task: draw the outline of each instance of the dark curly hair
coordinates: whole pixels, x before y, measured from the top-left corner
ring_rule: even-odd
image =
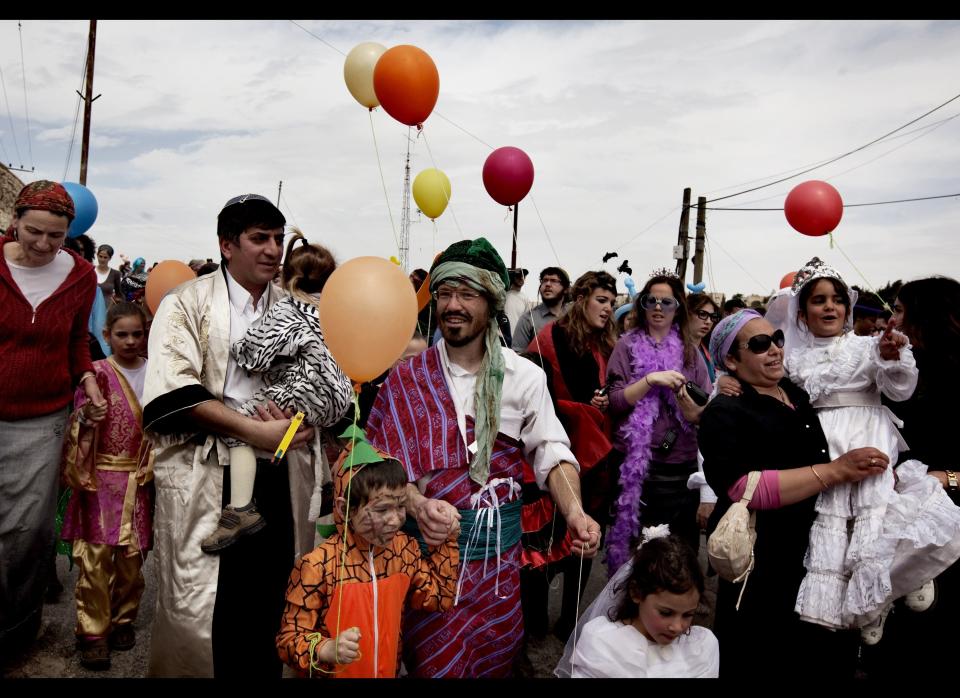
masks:
[[[619,593],[625,587],[627,592],[618,608],[610,610],[608,616],[612,621],[623,621],[635,619],[639,614],[639,605],[631,597],[631,591],[636,592],[641,598],[664,591],[676,594],[684,594],[695,588],[702,597],[704,590],[704,577],[695,553],[687,543],[676,535],[669,535],[644,542],[634,554],[632,574],[622,585],[614,590]]]

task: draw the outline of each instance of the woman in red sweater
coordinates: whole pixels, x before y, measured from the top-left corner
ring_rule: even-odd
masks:
[[[38,630],[53,548],[57,487],[64,428],[74,389],[81,384],[93,406],[90,411],[93,421],[102,420],[107,408],[96,382],[89,353],[87,326],[97,277],[91,264],[62,246],[75,213],[73,202],[61,184],[42,180],[25,186],[16,199],[13,222],[0,242],[4,254],[0,255],[0,529],[4,572],[0,577],[0,656],[28,647]]]

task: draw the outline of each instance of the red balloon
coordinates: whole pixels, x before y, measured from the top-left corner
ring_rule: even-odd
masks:
[[[839,192],[831,185],[824,181],[812,180],[797,185],[788,195],[785,202],[784,209],[788,223],[801,234],[812,236],[821,236],[832,232],[840,222],[843,212],[843,203]]]
[[[484,164],[482,175],[484,186],[491,197],[500,204],[507,206],[512,206],[522,200],[531,189],[534,178],[534,169],[532,161],[526,153],[518,148],[509,146],[499,148],[489,155]]]
[[[781,289],[786,288],[792,286],[794,280],[797,272],[789,272],[783,276],[780,282],[779,288]]]
[[[373,74],[374,92],[384,110],[395,119],[409,126],[420,126],[431,113],[437,101],[439,92],[439,74],[435,64],[428,54],[415,46],[403,45],[386,50],[377,62]]]

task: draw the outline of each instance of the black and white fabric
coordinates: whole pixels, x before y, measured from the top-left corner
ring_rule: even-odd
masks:
[[[338,422],[347,412],[352,402],[353,392],[351,382],[338,365],[324,342],[316,306],[287,296],[271,306],[261,322],[248,330],[244,338],[233,344],[232,353],[239,366],[249,371],[262,373],[267,377],[268,386],[257,393],[240,408],[241,413],[252,415],[256,413],[255,407],[272,400],[282,409],[291,408],[305,413],[305,421],[314,427],[329,427]]]

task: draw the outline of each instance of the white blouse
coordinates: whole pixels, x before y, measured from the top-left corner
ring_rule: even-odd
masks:
[[[716,678],[719,673],[719,644],[714,634],[706,627],[692,625],[689,634],[682,635],[669,645],[662,645],[650,641],[633,625],[611,620],[602,615],[593,619],[582,628],[573,659],[572,678]]]

